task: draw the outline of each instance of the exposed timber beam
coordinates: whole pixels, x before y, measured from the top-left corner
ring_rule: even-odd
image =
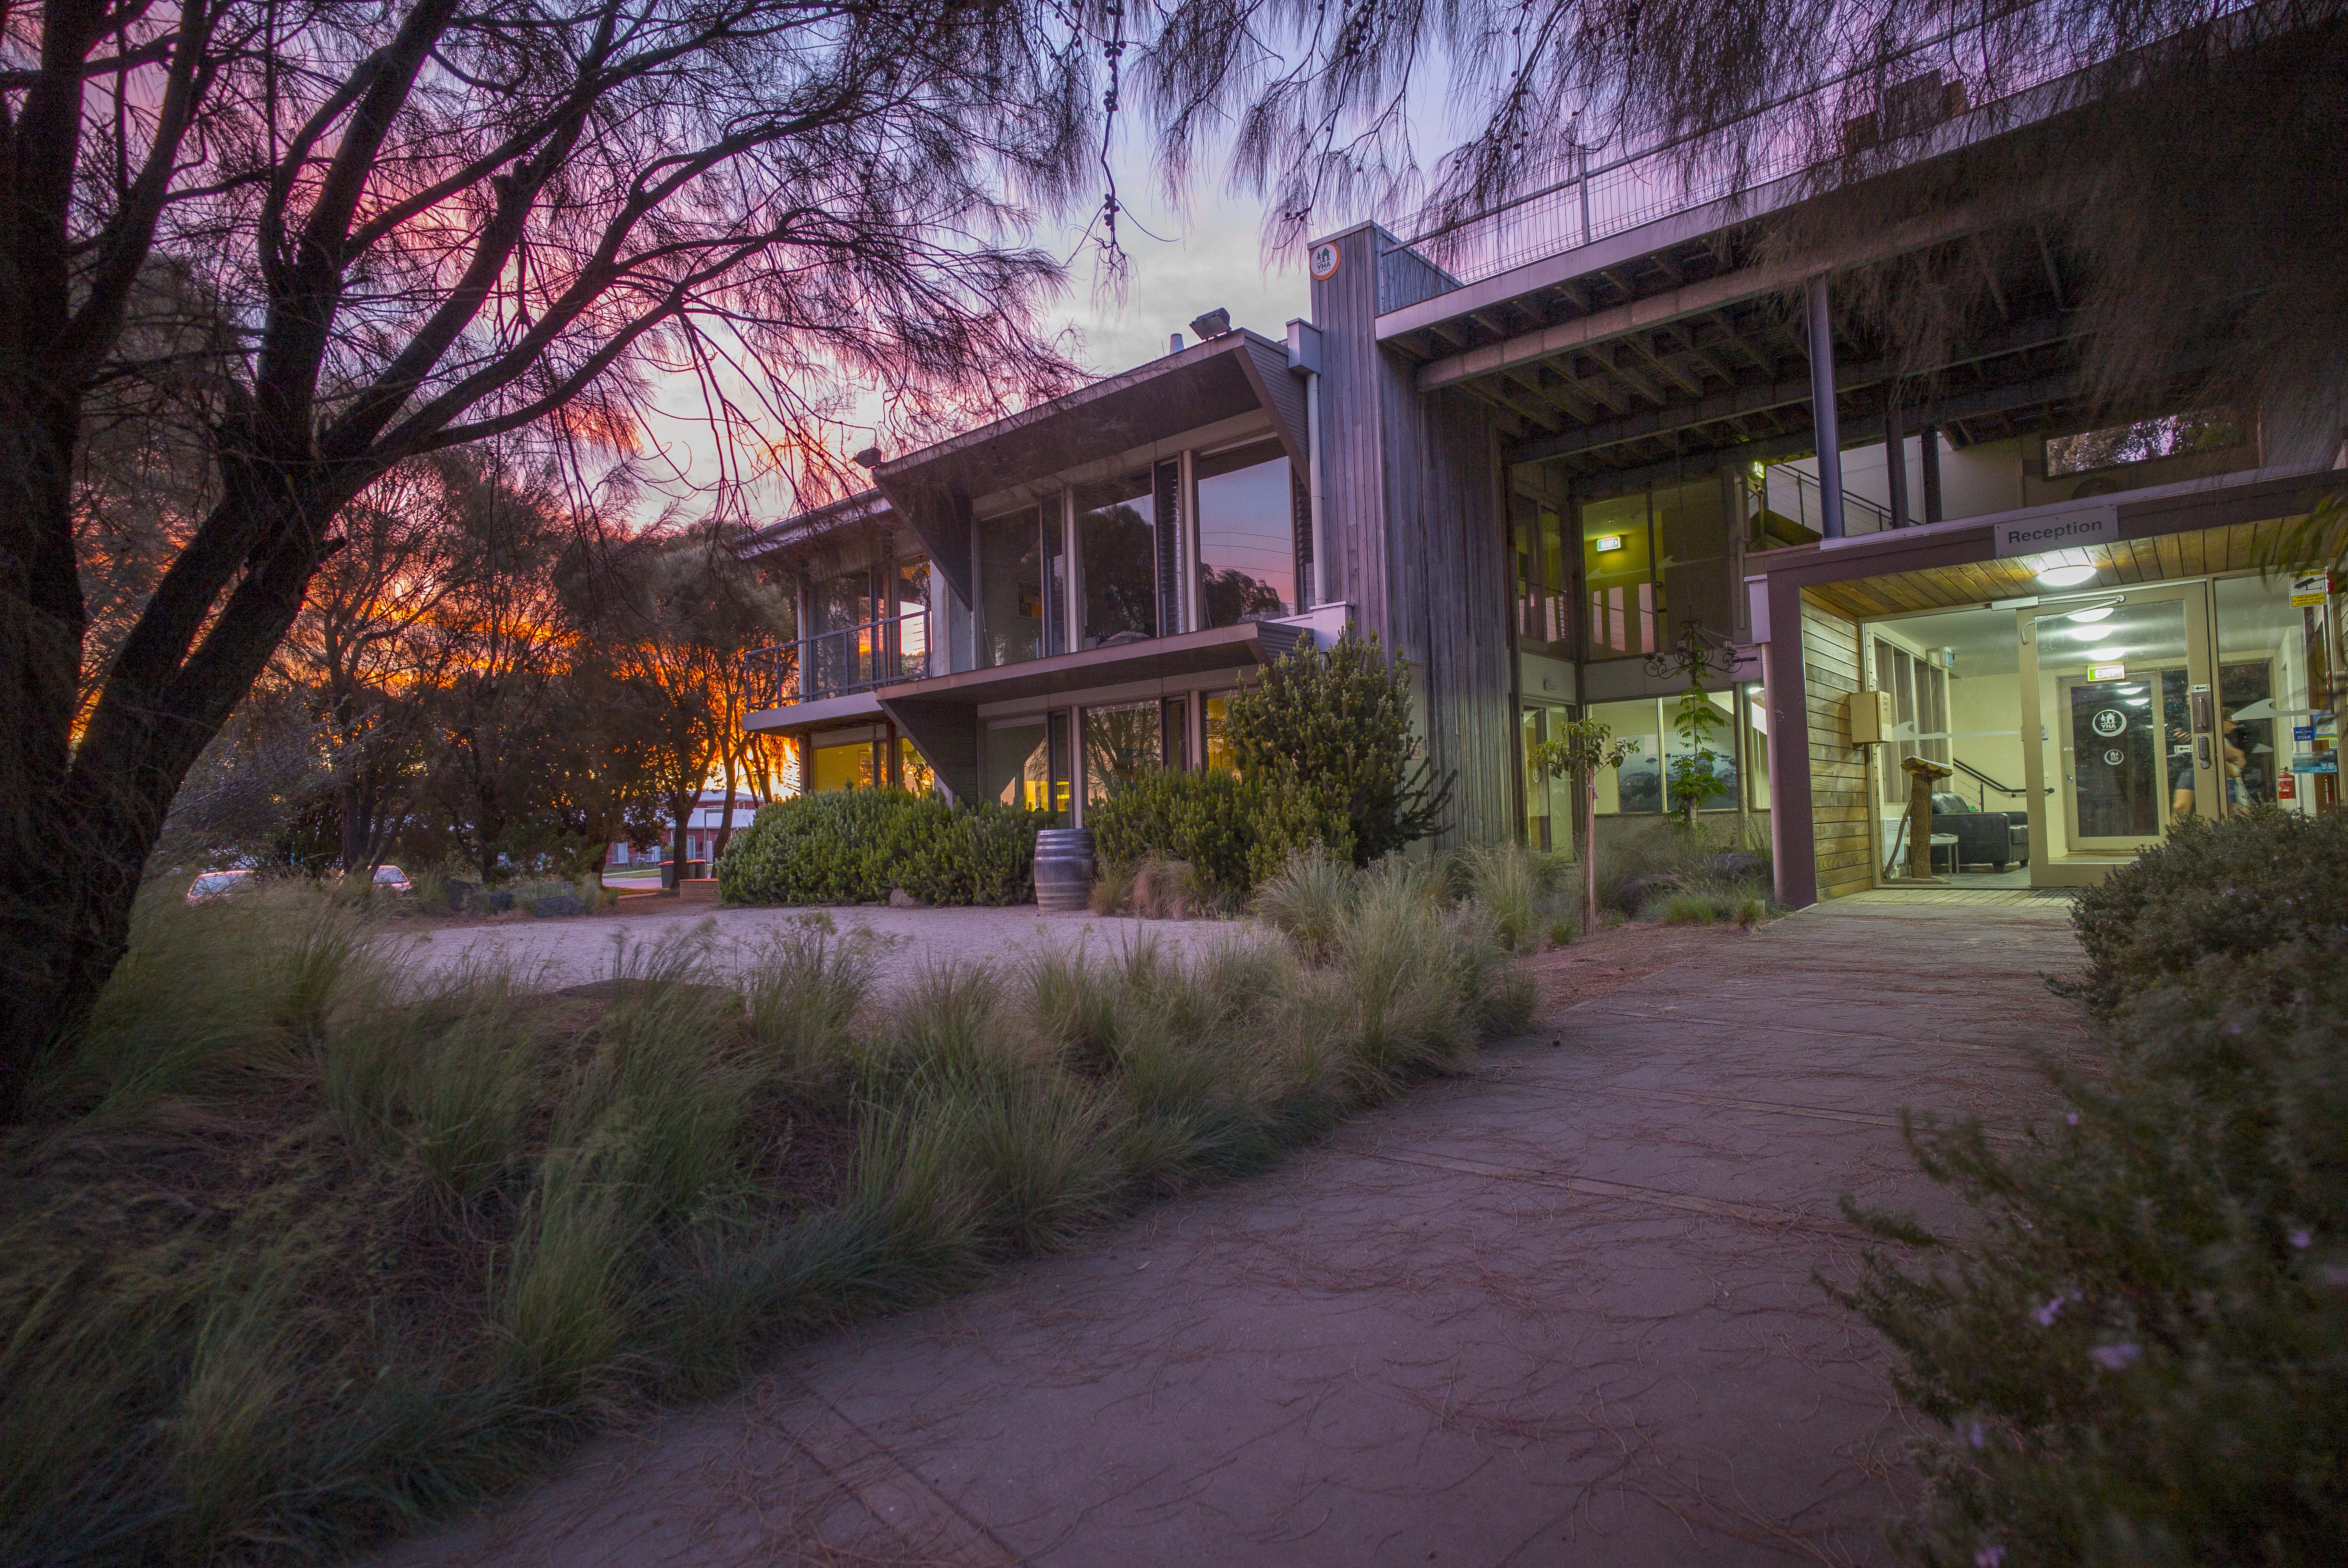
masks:
[[[1806,278],[1822,266],[1834,272],[1868,264],[1961,237],[1985,225],[1987,207],[1972,203],[1904,222],[1817,260],[1800,260],[1744,268],[1691,282],[1437,360],[1419,368],[1415,383],[1422,392],[1575,350],[1592,347],[1630,333],[1802,287]]]
[[[1801,371],[1764,382],[1751,382],[1635,413],[1612,396],[1598,396],[1616,415],[1560,436],[1558,452],[1598,448],[1682,428],[1717,423],[1728,417],[1773,412],[1809,402],[1813,385],[1806,362]],[[1939,367],[1941,373],[1970,372],[1988,382],[1981,368],[1988,363],[2071,342],[2079,335],[2080,319],[2075,313],[2032,317],[1962,347],[1962,356]],[[1893,373],[1890,361],[1839,362],[1837,374],[1838,391],[1847,394],[1879,385]],[[1581,390],[1598,395],[1596,384],[1577,384]]]

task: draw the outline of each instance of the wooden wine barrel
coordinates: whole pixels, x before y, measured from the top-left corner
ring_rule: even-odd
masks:
[[[1045,910],[1082,910],[1087,907],[1094,873],[1094,835],[1087,829],[1062,828],[1038,831],[1033,866],[1036,906]]]

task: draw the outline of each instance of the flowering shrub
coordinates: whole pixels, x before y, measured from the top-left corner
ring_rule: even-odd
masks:
[[[2330,825],[2289,825],[2271,815],[2185,832],[2116,878],[2080,917],[2110,1023],[2107,1072],[2055,1077],[2070,1109],[2016,1152],[1993,1150],[1977,1122],[1909,1135],[1923,1170],[1972,1201],[1978,1224],[1966,1239],[1936,1237],[1903,1217],[1849,1210],[1879,1235],[1914,1247],[1910,1267],[1877,1253],[1841,1300],[1871,1318],[1902,1356],[1900,1389],[1949,1434],[1921,1446],[1928,1494],[1894,1536],[1910,1561],[1934,1564],[2265,1564],[2334,1561],[2348,1532],[2348,937],[2336,929],[2340,894],[2315,886],[2307,866],[2344,841]],[[2209,945],[2196,958],[2183,946],[2191,931]],[[2188,873],[2211,877],[2206,898]]]
[[[2055,988],[2108,1017],[2127,995],[2170,982],[2209,956],[2251,953],[2305,938],[2348,936],[2348,814],[2334,812],[2316,818],[2265,807],[2213,823],[2199,817],[2181,820],[2165,842],[2078,896],[2073,923],[2091,965],[2083,981]]]

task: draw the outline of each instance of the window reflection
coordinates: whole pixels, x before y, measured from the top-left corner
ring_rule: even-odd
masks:
[[[1117,645],[1159,635],[1156,507],[1151,476],[1143,474],[1088,497],[1076,521],[1083,594],[1083,645],[1086,649]]]
[[[980,667],[998,666],[1035,659],[1044,653],[1045,580],[1038,509],[1032,507],[996,518],[981,519],[976,523],[978,589],[980,600],[977,660]]]
[[[1197,590],[1202,627],[1223,626],[1292,613],[1296,608],[1296,511],[1294,487],[1287,457],[1277,443],[1266,443],[1197,460],[1195,466],[1199,517]]]
[[[1229,704],[1232,692],[1206,694],[1201,701],[1204,738],[1204,764],[1209,771],[1237,773],[1234,751],[1229,734]]]
[[[1143,769],[1161,763],[1162,713],[1159,702],[1152,702],[1086,709],[1082,715],[1086,778],[1086,797],[1088,802],[1103,799]]]

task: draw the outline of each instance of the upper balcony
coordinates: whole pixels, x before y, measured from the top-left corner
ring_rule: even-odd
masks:
[[[756,650],[744,656],[751,711],[764,711],[873,690],[884,684],[919,679],[929,673],[930,617],[925,610],[865,622],[800,641]]]
[[[1982,28],[2012,26],[2010,6],[1927,34],[1890,53],[1766,101],[1742,118],[1643,147],[1579,149],[1529,175],[1521,192],[1389,245],[1379,256],[1377,302],[1383,338],[1443,320],[1465,321],[1520,292],[1603,271],[1660,249],[1703,240],[1834,185],[1877,176],[2047,118],[2107,87],[2109,60],[2085,49],[2017,60],[1983,46]],[[2247,15],[2248,6],[2228,13],[2226,21]]]

